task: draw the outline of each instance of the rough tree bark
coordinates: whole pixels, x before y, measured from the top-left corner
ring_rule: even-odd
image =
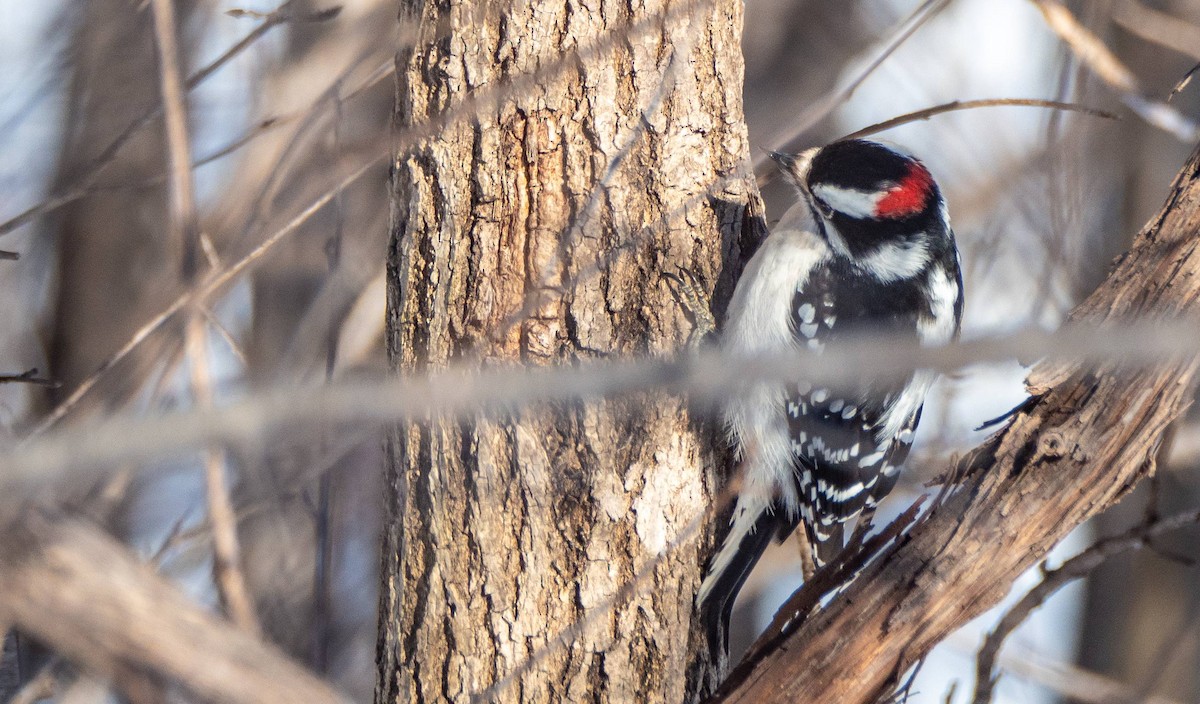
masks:
[[[732,0],[632,4],[516,1],[510,5],[402,0],[401,20],[420,23],[415,45],[398,54],[397,155],[394,165],[394,208],[389,263],[389,352],[395,369],[408,374],[467,360],[472,364],[569,364],[575,359],[672,353],[690,328],[660,274],[685,265],[721,297],[731,289],[732,273],[719,269],[762,233],[747,207],[758,195],[743,169],[749,158],[742,113],[741,2]],[[682,701],[707,671],[688,657],[700,649],[691,615],[708,531],[703,516],[713,493],[711,437],[697,430],[680,398],[654,392],[645,396],[487,414],[470,421],[435,419],[401,428],[392,436],[387,518],[383,546],[378,702],[484,699],[490,701]],[[411,130],[455,112],[476,112],[414,143]],[[632,595],[618,594],[622,584],[649,570]],[[577,624],[583,626],[560,644],[555,637]]]
[[[1151,474],[1165,428],[1189,405],[1196,364],[1193,358],[1144,369],[1113,363],[1092,366],[1059,362],[1038,364],[1027,381],[1033,398],[1008,426],[960,461],[954,475],[963,478],[948,496],[883,555],[876,559],[840,597],[734,671],[720,702],[872,702],[887,694],[898,678],[944,637],[1000,600],[1020,574],[1029,569],[1076,526],[1118,501],[1140,480]],[[1200,153],[1197,149],[1179,175],[1161,212],[1145,227],[1105,281],[1071,316],[1073,322],[1094,325],[1140,319],[1198,315],[1200,306]]]

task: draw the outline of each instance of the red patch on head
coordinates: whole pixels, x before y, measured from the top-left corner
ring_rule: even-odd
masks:
[[[909,165],[908,173],[877,202],[874,214],[875,218],[899,218],[906,217],[919,213],[926,205],[933,186],[933,180],[930,174],[921,164],[914,162]]]

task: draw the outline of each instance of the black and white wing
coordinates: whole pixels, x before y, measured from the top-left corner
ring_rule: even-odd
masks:
[[[841,548],[841,525],[888,494],[910,447],[930,378],[926,373],[916,373],[888,382],[872,382],[830,388],[802,381],[788,385],[785,394],[785,408],[795,469],[800,514],[817,549],[817,563],[823,563]],[[880,291],[863,290],[867,285],[860,278],[854,287],[847,287],[848,277],[828,269],[815,273],[794,296],[792,306],[794,334],[802,346],[820,352],[828,344],[864,332],[896,336],[917,335],[917,314],[902,287],[883,296]]]

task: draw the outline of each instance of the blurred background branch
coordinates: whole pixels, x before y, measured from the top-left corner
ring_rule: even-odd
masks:
[[[709,399],[755,375],[840,374],[814,360],[674,359],[671,344],[637,359],[590,359],[575,369],[527,370],[496,366],[429,377],[388,378],[383,348],[388,152],[479,123],[540,85],[574,75],[581,64],[641,45],[661,33],[663,16],[711,5],[701,2],[639,8],[619,28],[490,80],[468,73],[470,96],[391,134],[396,50],[417,43],[421,21],[434,25],[419,48],[449,41],[454,28],[441,17],[398,19],[392,0],[175,1],[176,38],[198,243],[170,234],[169,152],[152,5],[106,0],[53,0],[0,7],[0,185],[0,232],[20,260],[3,262],[0,367],[35,371],[0,377],[0,480],[0,514],[11,516],[38,505],[130,559],[138,556],[186,593],[194,611],[217,609],[204,448],[221,450],[230,512],[220,523],[239,541],[248,601],[268,640],[357,701],[369,700],[374,684],[383,424],[432,412],[478,416],[541,401],[659,388]],[[929,363],[953,373],[936,391],[892,513],[911,502],[952,460],[991,433],[972,429],[1023,402],[1025,365],[1043,357],[1098,365],[1123,359],[1128,373],[1195,354],[1194,319],[1121,320],[1121,329],[1076,327],[1056,332],[1068,311],[1100,284],[1139,226],[1160,207],[1165,184],[1185,160],[1200,109],[1200,91],[1184,90],[1164,109],[1171,88],[1199,59],[1200,5],[1192,0],[1019,1],[965,0],[755,0],[746,9],[744,107],[755,162],[769,149],[806,148],[927,105],[1013,95],[1094,106],[1123,117],[1116,123],[1011,106],[949,114],[880,134],[922,155],[945,187],[968,273],[967,343],[931,355],[870,340],[846,350],[847,360],[886,372]],[[1000,655],[996,701],[1031,703],[1136,695],[1179,701],[1200,699],[1199,591],[1183,558],[1197,560],[1198,530],[1186,527],[1143,550],[1117,556],[1051,599],[1008,639]],[[693,220],[745,174],[711,180],[697,197],[649,222],[599,228],[612,197],[603,159],[594,178],[572,186],[587,207],[569,219],[572,242],[615,238],[614,256],[577,263],[569,290],[586,296],[611,285],[612,264],[667,231],[681,252],[692,235],[669,229],[673,218]],[[1091,533],[1120,536],[1151,514],[1170,515],[1200,507],[1200,417],[1183,417],[1155,481],[1071,535],[1053,565],[1088,547]],[[99,702],[109,685],[137,685],[49,653],[25,631],[4,639],[0,700],[26,683],[25,698]],[[969,700],[977,646],[999,612],[967,627],[927,659],[909,692],[922,702]],[[773,547],[737,607],[741,648],[749,644],[798,583],[795,549]],[[653,175],[665,155],[642,156],[636,148],[664,128],[648,101],[629,106],[638,128],[620,132],[628,154],[612,162]],[[522,329],[542,298],[502,311],[489,336]],[[763,187],[769,223],[793,196],[774,182]],[[477,22],[496,21],[506,4],[488,1],[473,8]],[[721,243],[731,260],[748,255],[756,241]],[[199,264],[193,281],[178,271],[186,250]],[[188,378],[200,354],[209,378],[198,387]],[[626,592],[643,590],[652,577],[623,576]],[[479,360],[466,348],[457,361],[468,370]],[[197,387],[212,397],[210,409],[197,407]],[[671,69],[687,79],[696,67],[684,61]],[[430,65],[429,71],[468,71],[455,65]]]

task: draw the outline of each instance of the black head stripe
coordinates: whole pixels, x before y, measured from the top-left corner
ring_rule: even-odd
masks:
[[[881,185],[899,183],[908,173],[912,159],[878,143],[862,140],[848,140],[831,144],[823,148],[814,156],[808,176],[808,185],[824,184],[866,191],[879,190]]]

